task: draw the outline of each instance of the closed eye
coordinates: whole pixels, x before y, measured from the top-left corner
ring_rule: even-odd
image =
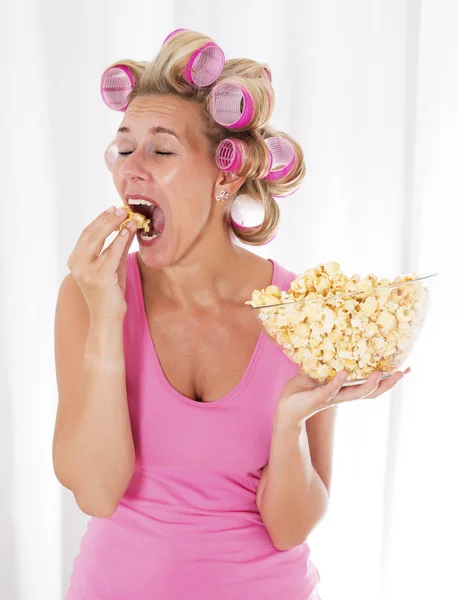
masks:
[[[155,151],[154,153],[158,155],[166,156],[167,155],[171,155],[174,153],[170,152],[165,152]],[[133,153],[131,152],[118,152],[118,155],[123,156],[127,156]]]

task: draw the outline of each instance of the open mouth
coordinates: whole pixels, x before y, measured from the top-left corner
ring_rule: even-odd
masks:
[[[128,201],[129,206],[133,212],[141,214],[150,221],[149,226],[149,232],[142,232],[142,230],[138,230],[137,233],[142,239],[146,241],[153,240],[161,235],[165,227],[165,215],[161,208],[145,199],[139,199],[129,198]]]

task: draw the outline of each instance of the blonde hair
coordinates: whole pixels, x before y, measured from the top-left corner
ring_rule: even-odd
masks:
[[[248,228],[239,226],[231,219],[231,203],[226,205],[225,220],[233,235],[244,244],[263,245],[274,237],[278,229],[280,218],[279,207],[275,198],[291,194],[301,184],[306,172],[302,149],[292,137],[269,126],[269,120],[274,107],[275,95],[271,82],[272,76],[268,65],[248,59],[228,59],[219,78],[211,87],[199,88],[191,84],[182,76],[190,56],[205,44],[214,40],[198,32],[186,30],[176,34],[164,44],[155,58],[150,62],[138,62],[127,59],[118,61],[107,68],[124,65],[130,68],[134,76],[135,84],[127,99],[128,104],[136,97],[152,94],[174,94],[192,100],[201,106],[204,129],[214,157],[219,143],[227,137],[239,140],[244,149],[245,158],[237,175],[247,178],[236,194],[234,200],[239,196],[248,196],[262,204],[264,211],[263,222],[257,226]],[[232,82],[243,86],[254,100],[254,115],[248,126],[242,129],[228,129],[215,122],[210,113],[211,92],[214,86],[225,82]],[[296,162],[292,172],[280,180],[270,181],[263,179],[269,170],[270,156],[265,140],[273,136],[286,138],[294,147],[296,154]]]

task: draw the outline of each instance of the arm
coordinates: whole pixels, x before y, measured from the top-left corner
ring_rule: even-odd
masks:
[[[257,506],[274,544],[280,550],[285,550],[304,543],[313,528],[326,512],[330,490],[333,435],[337,407],[340,403],[379,396],[394,387],[410,369],[400,371],[381,382],[382,373],[378,370],[371,373],[365,382],[357,386],[342,387],[348,375],[343,369],[328,384],[319,386],[307,375],[299,373],[287,382],[280,399],[275,417],[269,464],[263,471],[257,491]]]
[[[305,424],[294,424],[288,419],[283,419],[281,414],[276,415],[270,453],[269,463],[263,470],[257,492],[257,504],[259,512],[276,548],[280,550],[287,550],[305,542],[312,530],[325,514],[328,504],[331,478],[333,438],[336,414],[336,406],[316,413],[307,419]]]
[[[61,484],[72,491],[81,510],[90,516],[105,517],[110,516],[116,508],[132,477],[135,457],[126,393],[124,349],[123,344],[123,321],[91,322],[85,300],[72,276],[70,274],[62,283],[56,308],[55,327],[55,350],[56,370],[59,398],[53,444],[53,460],[55,473]]]

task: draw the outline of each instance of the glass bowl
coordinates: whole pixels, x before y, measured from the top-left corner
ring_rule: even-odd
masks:
[[[438,273],[416,276],[413,280],[376,287],[367,291],[335,294],[288,302],[282,302],[253,308],[257,313],[267,335],[282,347],[284,353],[308,375],[322,384],[329,383],[339,371],[345,369],[349,375],[343,386],[362,384],[373,371],[381,371],[384,378],[389,377],[391,373],[402,368],[419,337],[430,305],[431,286]]]

